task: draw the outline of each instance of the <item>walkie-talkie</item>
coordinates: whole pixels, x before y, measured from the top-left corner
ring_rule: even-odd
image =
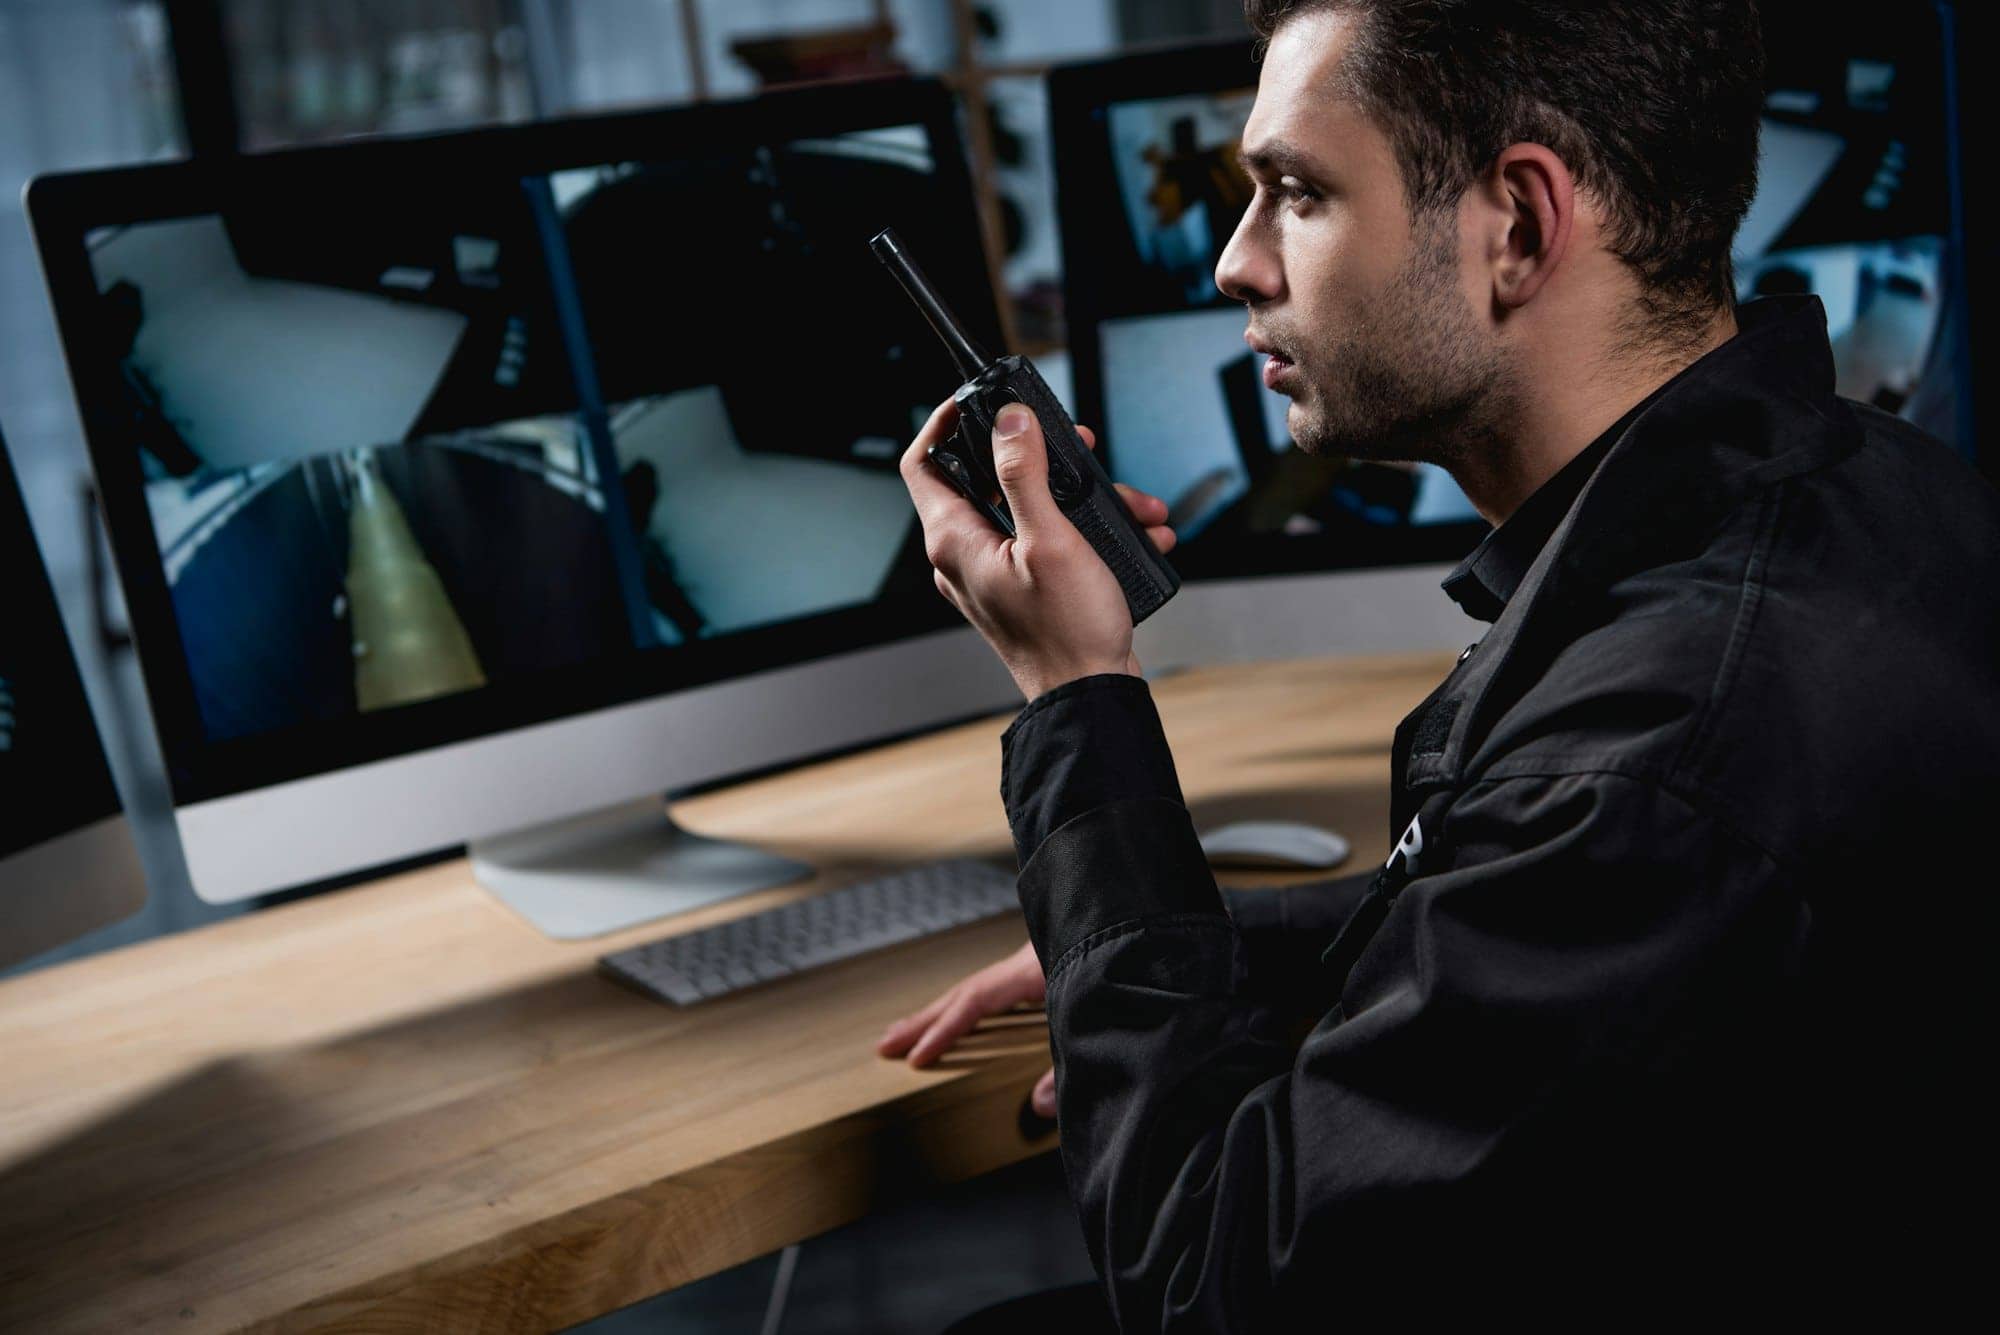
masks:
[[[930,448],[930,462],[1000,530],[1012,536],[1016,530],[994,471],[992,442],[997,414],[1011,402],[1026,405],[1039,421],[1047,448],[1049,489],[1058,506],[1109,567],[1123,589],[1135,626],[1163,605],[1180,589],[1180,578],[1154,546],[1032,363],[1020,356],[987,359],[909,255],[892,229],[872,239],[874,253],[899,281],[947,347],[965,381],[953,395],[960,411],[960,427],[950,439]]]

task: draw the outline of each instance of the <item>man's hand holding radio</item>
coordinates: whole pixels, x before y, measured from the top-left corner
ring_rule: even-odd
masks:
[[[957,425],[957,407],[949,400],[938,409],[902,458],[901,470],[920,517],[938,588],[991,644],[1028,700],[1071,680],[1104,673],[1137,674],[1131,613],[1116,577],[1058,507],[1048,488],[1048,461],[1041,428],[1030,410],[1015,404],[998,414],[993,442],[994,468],[1017,530],[1013,538],[998,531],[934,470],[927,457],[932,446],[946,440]],[[1121,485],[1118,491],[1162,555],[1175,543],[1163,501]],[[1088,445],[1096,443],[1088,429],[1079,429]]]

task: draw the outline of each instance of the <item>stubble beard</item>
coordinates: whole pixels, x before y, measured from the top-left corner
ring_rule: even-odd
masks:
[[[1448,219],[1417,220],[1415,252],[1362,322],[1317,346],[1305,342],[1313,371],[1306,396],[1295,397],[1288,419],[1296,443],[1308,453],[1387,462],[1420,460],[1456,471],[1489,454],[1513,398],[1511,380],[1497,352],[1482,339],[1458,283],[1458,263]]]

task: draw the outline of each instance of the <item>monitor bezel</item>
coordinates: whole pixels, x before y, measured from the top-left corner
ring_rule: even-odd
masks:
[[[10,574],[19,580],[14,595],[31,622],[53,635],[60,648],[60,658],[52,651],[45,665],[60,676],[64,666],[72,698],[64,702],[71,710],[76,723],[89,730],[89,752],[74,757],[53,780],[70,787],[75,803],[70,810],[46,813],[42,823],[24,832],[24,837],[0,836],[0,861],[122,815],[123,805],[104,745],[102,730],[91,707],[77,655],[64,624],[49,572],[4,435],[0,435],[0,525],[17,528],[11,544],[0,544],[0,553],[14,543],[30,568]],[[22,813],[9,812],[9,820]]]
[[[561,720],[769,670],[808,664],[866,648],[911,640],[959,624],[958,615],[931,591],[742,632],[687,655],[682,648],[636,650],[621,663],[592,663],[506,682],[452,697],[215,744],[205,734],[146,499],[138,452],[115,421],[112,368],[87,352],[93,333],[85,313],[98,290],[86,243],[99,229],[220,213],[235,192],[277,189],[304,173],[365,168],[388,183],[449,160],[455,170],[529,176],[589,165],[907,125],[922,125],[936,150],[940,198],[963,203],[963,235],[980,247],[976,205],[955,101],[939,81],[898,77],[774,92],[754,98],[584,116],[434,135],[390,137],[212,160],[187,160],[41,177],[29,183],[27,205],[84,429],[176,807],[185,807]],[[998,316],[991,289],[983,281],[953,295],[967,322],[997,342]],[[962,268],[985,277],[985,257],[979,247]]]
[[[70,787],[74,805],[25,830],[25,838],[0,838],[0,972],[137,912],[146,904],[147,884],[104,740],[104,734],[92,708],[74,643],[69,638],[5,437],[0,435],[0,526],[17,525],[20,547],[33,568],[17,573],[26,586],[17,590],[30,617],[58,638],[78,720],[90,732],[87,754],[72,755],[52,782]]]
[[[1077,420],[1105,428],[1103,446],[1107,461],[1115,461],[1119,443],[1107,422],[1100,332],[1107,317],[1093,280],[1098,267],[1089,260],[1103,217],[1119,217],[1090,186],[1108,184],[1115,204],[1115,178],[1107,142],[1092,120],[1095,113],[1111,104],[1255,88],[1258,76],[1257,43],[1230,39],[1152,50],[1052,69],[1048,83],[1057,209],[1062,228],[1064,305]],[[1359,534],[1275,535],[1265,540],[1232,542],[1224,549],[1175,556],[1178,572],[1187,580],[1230,579],[1452,562],[1462,559],[1490,529],[1477,521],[1433,525],[1388,527]]]

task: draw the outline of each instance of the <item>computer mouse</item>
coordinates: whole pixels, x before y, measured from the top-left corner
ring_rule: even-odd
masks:
[[[1214,828],[1200,837],[1201,846],[1212,865],[1226,865],[1250,868],[1292,867],[1318,869],[1333,868],[1346,860],[1351,852],[1349,841],[1335,832],[1303,823],[1284,821],[1235,822]]]

